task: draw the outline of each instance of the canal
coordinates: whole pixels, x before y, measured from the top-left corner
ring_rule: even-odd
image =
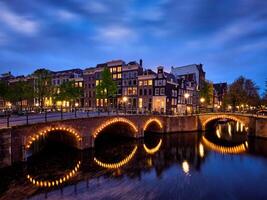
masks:
[[[108,130],[97,138],[94,149],[83,151],[79,151],[71,147],[72,138],[64,139],[64,143],[60,142],[63,136],[60,132],[36,145],[33,155],[29,157],[26,163],[16,165],[9,168],[0,169],[0,199],[121,199],[223,199],[267,199],[267,140],[248,138],[245,127],[241,124],[231,121],[219,121],[211,124],[208,131],[204,133],[185,133],[159,134],[148,132],[143,139],[131,139],[123,136],[123,129],[117,128]]]

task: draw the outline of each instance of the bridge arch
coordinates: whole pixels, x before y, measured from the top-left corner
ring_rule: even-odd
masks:
[[[151,118],[147,120],[144,125],[143,130],[146,131],[151,123],[156,123],[161,130],[163,128],[163,124],[159,119],[155,118]]]
[[[226,115],[225,114],[221,115],[209,116],[206,120],[205,118],[202,122],[202,130],[205,130],[206,129],[206,125],[210,122],[214,120],[221,119],[229,119],[240,123],[245,126],[247,126],[245,121],[242,120],[235,116],[230,115]]]
[[[116,118],[109,119],[105,121],[98,126],[95,130],[92,135],[94,139],[106,128],[116,123],[123,123],[129,125],[134,131],[134,135],[135,137],[138,131],[138,129],[136,125],[131,121],[125,118],[121,117],[114,117]]]
[[[74,137],[78,145],[82,139],[81,135],[77,131],[72,128],[67,127],[63,126],[58,126],[56,127],[48,127],[39,132],[35,134],[30,135],[32,136],[27,137],[26,142],[26,150],[29,150],[34,142],[35,142],[47,135],[50,134],[55,131],[61,131],[69,134]]]

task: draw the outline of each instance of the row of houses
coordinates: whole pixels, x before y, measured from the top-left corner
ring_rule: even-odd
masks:
[[[83,96],[77,100],[77,105],[89,110],[93,110],[106,107],[108,100],[96,98],[96,86],[101,82],[101,74],[104,68],[108,68],[111,73],[113,79],[117,85],[117,89],[116,96],[112,99],[110,107],[116,109],[124,109],[133,112],[151,112],[180,114],[185,113],[198,112],[200,105],[200,99],[199,90],[203,87],[205,80],[205,74],[202,64],[195,64],[179,67],[171,67],[171,72],[166,72],[163,66],[158,66],[156,71],[144,68],[142,59],[138,62],[134,61],[127,63],[122,60],[115,60],[99,64],[94,67],[83,69],[74,69],[61,71],[51,72],[51,80],[53,86],[58,86],[67,81],[74,81],[76,86],[83,89]],[[36,81],[32,75],[15,77],[10,73],[5,73],[0,78],[1,80],[11,84],[17,81],[28,81],[34,86]],[[214,96],[219,98],[214,98],[214,102],[216,101],[219,105],[222,100],[222,97],[225,93],[228,86],[224,84],[217,84]],[[23,102],[23,107],[38,107],[38,99],[34,99]],[[66,101],[61,102],[56,102],[56,106],[70,107],[70,103]],[[45,106],[48,107],[54,106],[51,98],[47,97],[45,101]],[[6,108],[8,103],[0,100],[0,106],[2,109]]]

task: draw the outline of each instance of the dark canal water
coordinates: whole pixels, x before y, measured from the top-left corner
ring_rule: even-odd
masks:
[[[111,137],[112,133],[103,135],[102,139],[97,140],[96,149],[81,152],[52,141],[48,142],[43,149],[29,159],[27,163],[5,169],[0,170],[0,199],[69,199],[170,199],[191,199],[195,200],[202,199],[267,199],[267,140],[246,138],[245,127],[234,122],[228,122],[221,124],[216,124],[206,134],[196,133],[156,134],[146,132],[145,139],[131,140],[122,138],[118,141]]]

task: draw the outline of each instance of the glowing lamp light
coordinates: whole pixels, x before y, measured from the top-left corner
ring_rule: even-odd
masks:
[[[200,102],[203,103],[205,102],[205,98],[201,97],[203,98],[200,98]]]
[[[189,172],[190,166],[189,168],[189,164],[185,159],[185,162],[184,160],[182,164],[182,168],[184,172],[184,173],[188,174]]]
[[[190,94],[189,93],[185,93],[184,96],[187,100],[190,96]]]
[[[128,101],[128,99],[125,95],[122,99],[124,103]]]

